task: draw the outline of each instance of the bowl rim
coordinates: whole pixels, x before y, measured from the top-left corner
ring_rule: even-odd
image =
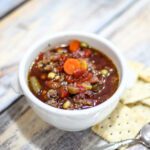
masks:
[[[125,63],[124,59],[117,48],[110,42],[106,39],[100,36],[93,33],[91,33],[74,31],[72,32],[60,32],[51,36],[47,37],[45,37],[39,41],[38,41],[32,46],[31,47],[24,56],[19,66],[19,82],[21,89],[23,92],[23,93],[28,99],[30,101],[37,106],[38,106],[38,108],[46,110],[48,112],[50,112],[59,115],[71,116],[82,115],[88,115],[99,111],[100,109],[105,108],[106,108],[108,104],[113,103],[119,98],[116,97],[120,96],[123,91],[125,87]],[[54,107],[47,104],[39,100],[30,90],[24,78],[25,67],[26,63],[30,57],[31,53],[37,49],[37,47],[41,46],[44,43],[49,40],[49,41],[55,38],[57,38],[61,36],[82,36],[92,38],[93,40],[97,40],[101,42],[105,45],[111,49],[116,56],[120,64],[119,64],[121,67],[121,71],[122,77],[120,77],[120,84],[119,84],[117,89],[113,95],[105,101],[102,103],[96,106],[90,108],[78,110],[74,109],[75,110],[66,110]]]

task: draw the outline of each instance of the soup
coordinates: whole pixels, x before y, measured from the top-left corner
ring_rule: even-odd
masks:
[[[119,82],[119,76],[116,68],[112,61],[105,55],[89,45],[85,42],[77,40],[70,40],[68,44],[62,44],[52,49],[40,53],[35,60],[32,65],[29,71],[28,80],[29,87],[32,92],[38,99],[47,104],[57,108],[64,109],[74,110],[75,109],[85,109],[93,107],[102,103],[112,96],[116,90],[118,86]]]

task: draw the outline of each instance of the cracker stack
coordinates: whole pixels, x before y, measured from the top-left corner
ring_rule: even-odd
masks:
[[[123,95],[120,102],[115,110],[110,116],[102,122],[92,127],[92,130],[97,134],[106,140],[110,142],[114,142],[128,139],[133,138],[137,135],[139,131],[146,123],[150,122],[150,68],[145,68],[143,64],[138,63],[134,62],[130,62],[129,64],[131,68],[136,74],[137,79],[136,82],[132,88],[126,90]]]

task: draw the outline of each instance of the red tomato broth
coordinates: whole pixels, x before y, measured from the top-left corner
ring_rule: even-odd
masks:
[[[75,51],[70,51],[69,48],[71,46],[67,45],[62,47],[60,44],[57,48],[51,49],[45,52],[41,52],[33,63],[29,72],[28,79],[29,87],[32,92],[38,99],[47,104],[57,108],[74,110],[72,109],[85,109],[96,106],[96,105],[100,104],[110,98],[116,90],[118,86],[119,82],[119,76],[116,68],[112,61],[105,55],[95,49],[91,47],[86,43],[76,40],[74,40],[80,42],[80,47]],[[78,66],[73,66],[66,67],[66,65],[70,65],[75,62]],[[68,60],[71,60],[71,63],[65,64]],[[73,44],[72,40],[69,42]],[[80,61],[81,65],[78,65]],[[70,70],[66,69],[70,68]]]

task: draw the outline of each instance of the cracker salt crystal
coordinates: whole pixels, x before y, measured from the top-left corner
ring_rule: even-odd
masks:
[[[113,113],[106,119],[102,122],[93,127],[92,128],[93,131],[100,136],[106,140],[110,142],[114,142],[131,138],[134,138],[141,128],[143,124],[140,123],[140,118],[134,113],[133,112],[130,108],[123,104],[119,103],[119,104]]]
[[[146,82],[149,82],[150,84],[150,67],[148,68],[144,68],[144,69],[140,71],[139,76],[140,79]]]
[[[132,88],[125,90],[125,92],[123,94],[121,98],[121,101],[125,104],[129,104],[139,102],[137,101],[142,101],[143,99],[150,98],[150,83],[146,83],[139,81],[137,82],[136,82]]]

